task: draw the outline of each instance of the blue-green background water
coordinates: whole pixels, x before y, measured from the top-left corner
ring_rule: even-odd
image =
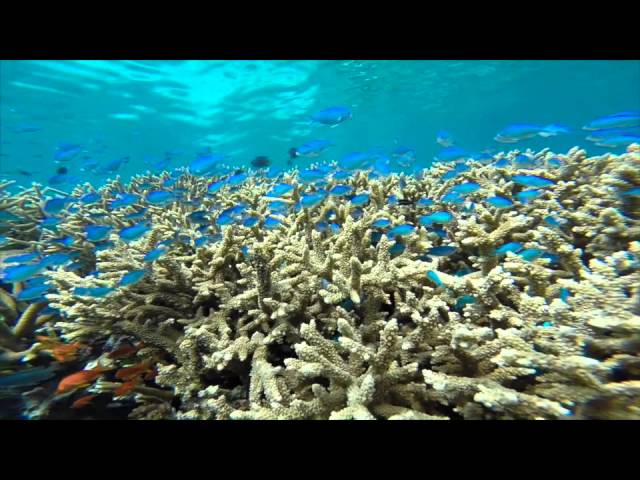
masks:
[[[336,160],[348,152],[376,147],[393,148],[396,141],[416,149],[418,166],[427,166],[441,147],[434,140],[439,129],[451,131],[460,147],[473,151],[489,148],[500,150],[549,147],[560,152],[578,144],[594,154],[616,149],[597,147],[587,141],[581,127],[594,118],[620,111],[640,109],[640,61],[245,61],[1,61],[0,66],[0,176],[14,179],[26,185],[35,180],[45,184],[60,165],[52,163],[57,144],[64,142],[81,144],[90,156],[103,163],[128,155],[131,160],[117,172],[125,177],[147,170],[149,156],[160,158],[169,150],[179,152],[169,167],[187,166],[204,146],[228,155],[230,165],[246,165],[258,155],[267,155],[275,164],[285,165],[289,148],[317,138],[328,139],[336,144],[318,159]],[[572,134],[526,140],[516,145],[502,145],[493,140],[497,132],[510,123],[563,123],[573,128]],[[324,108],[336,105],[350,106],[354,118],[335,128],[309,124],[308,116]],[[82,179],[101,184],[107,177],[79,171],[80,157],[65,165]],[[34,173],[32,177],[14,174],[17,168]],[[37,131],[24,132],[26,126],[37,127]]]

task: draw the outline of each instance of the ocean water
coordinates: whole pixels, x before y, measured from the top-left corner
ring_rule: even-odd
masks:
[[[172,151],[170,167],[187,166],[204,147],[228,156],[229,165],[246,166],[257,156],[266,156],[276,165],[286,166],[289,149],[316,138],[325,139],[335,144],[316,160],[336,160],[349,152],[380,148],[389,150],[399,143],[416,150],[416,166],[429,166],[440,147],[434,140],[439,129],[451,132],[457,144],[471,152],[504,147],[493,140],[497,132],[512,123],[562,124],[572,128],[570,133],[547,138],[537,137],[516,145],[520,148],[565,150],[577,144],[596,154],[609,150],[587,142],[581,127],[592,119],[616,112],[640,109],[640,61],[391,61],[268,61],[76,61],[0,61],[0,173],[26,185],[33,181],[46,183],[60,165],[53,162],[59,144],[78,144],[84,151],[63,165],[82,179],[100,183],[108,176],[80,172],[83,155],[103,164],[127,156],[130,160],[117,171],[125,180]],[[308,122],[309,115],[336,104],[352,109],[354,119],[334,129]],[[17,166],[31,174],[30,178],[15,172]]]
[[[640,306],[640,61],[324,61],[73,61],[0,61],[0,419],[639,419]]]

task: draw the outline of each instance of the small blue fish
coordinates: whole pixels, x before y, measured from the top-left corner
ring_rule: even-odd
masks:
[[[300,156],[302,157],[313,158],[317,157],[330,147],[334,145],[332,142],[325,140],[313,140],[298,147],[292,148],[289,153],[291,158],[294,158]]]
[[[457,299],[455,306],[455,309],[460,311],[461,310],[467,305],[476,303],[476,299],[474,296],[470,295],[463,295]]]
[[[352,175],[353,174],[347,171],[338,171],[334,173],[333,174],[331,179],[340,181],[349,179]]]
[[[314,207],[318,205],[324,201],[327,195],[327,193],[323,191],[319,191],[312,193],[304,193],[301,197],[300,203],[303,208],[310,208]]]
[[[268,229],[274,229],[284,224],[283,223],[282,221],[276,218],[269,216],[265,219],[264,223],[264,227]]]
[[[415,226],[408,224],[402,224],[397,226],[396,226],[387,232],[387,236],[390,238],[397,236],[407,236],[412,234],[415,230]]]
[[[2,272],[2,280],[7,283],[21,282],[26,280],[39,274],[44,268],[39,262],[35,264],[22,264],[6,267]]]
[[[105,241],[107,242],[96,243],[93,249],[95,253],[96,252],[102,251],[115,246],[115,243],[111,241]]]
[[[18,263],[29,262],[39,258],[39,254],[36,252],[32,252],[30,253],[23,254],[12,256],[6,257],[3,261],[3,263]]]
[[[352,113],[349,108],[342,106],[335,106],[323,110],[312,115],[310,119],[314,122],[329,126],[334,127],[352,118]]]
[[[291,192],[294,188],[294,186],[289,184],[284,183],[280,183],[271,188],[271,189],[268,193],[269,196],[278,197],[285,195]]]
[[[31,386],[41,384],[55,376],[58,367],[55,365],[48,367],[36,367],[18,371],[14,373],[4,374],[0,378],[0,388],[4,390],[17,389]]]
[[[212,173],[216,169],[217,169],[221,161],[225,159],[225,155],[205,155],[199,157],[192,162],[189,166],[189,170],[192,174],[197,175],[204,175]]]
[[[425,207],[434,205],[435,203],[432,199],[425,197],[421,198],[415,204],[420,207]]]
[[[73,291],[74,294],[80,296],[88,296],[96,298],[101,298],[105,297],[114,291],[115,291],[115,288],[109,287],[75,287]]]
[[[620,194],[623,197],[639,197],[640,195],[640,187],[635,187],[625,191]]]
[[[123,216],[123,219],[128,220],[139,220],[145,217],[147,211],[149,209],[145,207],[137,211],[127,214]]]
[[[82,262],[78,261],[76,262],[69,264],[71,265],[66,266],[66,271],[72,272],[80,269],[84,266]]]
[[[225,182],[221,180],[219,180],[212,183],[208,186],[207,191],[209,194],[213,194],[219,191],[225,184]]]
[[[329,195],[334,196],[343,196],[348,195],[353,191],[353,187],[352,187],[348,185],[344,185],[340,184],[341,185],[336,185],[329,191]]]
[[[564,219],[557,218],[551,215],[547,215],[549,216],[544,217],[544,221],[549,225],[556,228],[560,228],[564,226],[564,225],[568,222]]]
[[[124,274],[120,281],[118,285],[122,287],[132,285],[140,281],[145,276],[148,271],[145,269],[140,269],[138,270],[134,270]]]
[[[69,201],[67,198],[54,198],[47,200],[43,206],[43,210],[46,215],[55,215],[61,212],[66,206]]]
[[[145,234],[151,230],[151,228],[149,224],[145,222],[141,222],[131,226],[121,229],[118,234],[121,240],[128,242],[134,241],[142,238]]]
[[[431,281],[435,283],[438,288],[444,284],[435,271],[427,271],[427,276]]]
[[[197,224],[207,224],[209,223],[208,212],[203,210],[199,210],[197,211],[191,212],[188,216],[187,214],[187,219],[191,222]]]
[[[501,246],[495,250],[494,255],[498,256],[501,255],[505,254],[508,252],[512,252],[516,253],[522,249],[523,247],[522,243],[516,242],[510,242]]]
[[[616,128],[628,128],[635,127],[640,125],[640,112],[621,112],[619,113],[610,115],[596,119],[583,127],[583,130],[598,130]]]
[[[145,262],[152,262],[160,258],[169,252],[168,251],[168,250],[164,248],[160,247],[153,249],[146,254],[143,258],[144,263]]]
[[[340,232],[341,226],[336,223],[331,223],[329,226],[329,227],[334,234],[336,234]]]
[[[53,239],[52,238],[51,243],[58,244],[62,245],[66,247],[72,246],[74,242],[74,238],[72,236],[68,236],[66,237]]]
[[[465,163],[457,163],[454,168],[454,169],[457,173],[461,173],[466,172],[471,170],[471,167]]]
[[[121,195],[116,199],[111,201],[109,207],[113,210],[133,205],[134,204],[139,201],[139,197],[136,195],[130,193],[126,193]]]
[[[442,130],[437,133],[436,138],[436,142],[442,146],[445,147],[449,147],[453,145],[454,141],[453,137],[450,132]]]
[[[84,195],[79,199],[81,203],[86,204],[92,204],[98,202],[101,198],[100,194],[96,192],[91,192]]]
[[[260,218],[255,216],[250,216],[245,219],[242,224],[244,226],[250,228],[256,225],[260,220]]]
[[[513,206],[514,202],[507,198],[500,196],[495,196],[491,197],[487,197],[486,202],[492,206],[500,209],[509,208]]]
[[[322,232],[327,231],[329,228],[329,224],[325,221],[320,221],[316,223],[315,228],[317,231]]]
[[[217,218],[215,222],[217,225],[222,226],[228,225],[232,223],[242,214],[246,207],[247,206],[243,204],[239,204],[228,208],[222,211]]]
[[[535,260],[539,258],[545,253],[541,250],[536,248],[530,248],[524,250],[517,254],[520,256],[525,260],[527,261],[531,261]]]
[[[511,161],[507,158],[503,158],[499,159],[494,162],[494,166],[497,168],[506,168],[510,166],[511,166]]]
[[[557,264],[560,258],[557,254],[549,252],[545,252],[539,257],[542,259],[546,259],[550,260],[550,264],[552,265]]]
[[[351,198],[351,203],[358,206],[363,205],[369,202],[370,198],[370,194],[368,193],[363,193],[355,196]]]
[[[285,213],[289,208],[289,204],[283,201],[273,201],[272,203],[271,201],[269,207],[272,212],[281,213]]]
[[[3,235],[0,235],[0,246],[2,246],[8,244],[10,242],[9,238]]]
[[[53,287],[46,285],[35,285],[20,291],[16,297],[17,300],[22,301],[28,301],[32,300],[39,299],[47,292]]]
[[[537,135],[546,136],[551,132],[552,134],[552,127],[548,131],[544,126],[528,124],[513,124],[506,127],[495,136],[494,140],[503,143],[515,143],[522,140],[531,138]]]
[[[456,193],[460,195],[466,195],[471,194],[479,190],[482,187],[478,183],[474,182],[468,182],[456,185],[449,190],[452,193]]]
[[[392,221],[386,218],[381,218],[373,222],[371,226],[374,228],[385,228],[391,225]]]
[[[468,155],[466,151],[459,147],[455,146],[451,146],[442,149],[434,159],[441,162],[454,161],[464,159]]]
[[[433,223],[444,224],[449,223],[455,220],[455,217],[450,213],[446,211],[439,211],[431,214],[419,217],[419,221],[421,225],[429,226]]]
[[[196,248],[200,248],[212,241],[212,236],[205,235],[203,236],[198,238],[194,240],[194,245]]]
[[[465,200],[459,194],[454,192],[450,192],[442,196],[441,201],[445,203],[463,204]]]
[[[570,296],[570,291],[566,288],[561,288],[560,291],[560,299],[566,303],[569,303],[568,300]]]
[[[447,238],[447,232],[444,230],[436,228],[434,228],[429,231],[434,234],[441,238]]]
[[[535,158],[529,156],[524,154],[518,154],[514,160],[514,164],[515,168],[522,169],[531,169],[536,167]]]
[[[122,165],[129,162],[129,157],[127,156],[128,157],[124,157],[117,159],[116,159],[106,164],[102,170],[102,173],[106,173],[107,174],[116,172]]]
[[[527,203],[532,200],[542,195],[545,191],[534,189],[529,190],[524,190],[519,192],[515,195],[516,199],[522,203]]]
[[[248,177],[247,173],[241,172],[239,172],[227,178],[227,183],[230,185],[235,186],[240,184],[245,181]]]
[[[86,237],[89,242],[99,242],[105,240],[109,235],[113,227],[101,225],[85,225],[85,231]]]
[[[175,195],[171,192],[159,190],[154,190],[156,191],[151,191],[147,193],[146,198],[148,202],[154,205],[165,205],[175,200]]]
[[[318,181],[323,179],[326,175],[326,173],[320,170],[316,169],[305,169],[300,171],[298,175],[301,180],[305,182],[310,183]]]
[[[387,201],[388,205],[397,205],[399,204],[399,200],[397,196],[395,195],[390,195]]]
[[[40,265],[44,267],[50,267],[64,265],[71,262],[71,261],[74,256],[73,254],[59,252],[59,253],[50,254],[42,258]]]
[[[399,255],[403,253],[405,251],[406,247],[403,243],[399,242],[395,242],[388,250],[391,255]]]
[[[513,175],[511,178],[514,183],[525,186],[530,187],[542,188],[551,186],[555,184],[555,182],[551,180],[547,179],[543,177],[532,175]]]
[[[428,250],[427,253],[431,255],[438,256],[447,256],[452,254],[456,252],[458,248],[451,246],[436,246],[438,247],[433,247]]]

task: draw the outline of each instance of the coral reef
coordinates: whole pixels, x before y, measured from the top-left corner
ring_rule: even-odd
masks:
[[[439,163],[415,176],[358,171],[339,181],[328,174],[323,182],[304,183],[294,171],[275,181],[252,174],[240,184],[178,172],[137,176],[126,186],[118,178],[98,190],[100,201],[67,211],[55,231],[43,230],[34,238],[26,226],[16,238],[27,242],[35,239],[42,255],[73,251],[78,268],[56,267],[43,271],[53,288],[44,301],[17,308],[13,292],[1,291],[3,323],[0,339],[9,357],[25,347],[18,339],[34,337],[44,325],[68,344],[90,345],[90,367],[105,368],[102,376],[88,386],[88,393],[122,400],[131,419],[640,419],[640,197],[622,193],[640,185],[640,148],[633,144],[625,154],[589,157],[578,147],[563,155],[526,151],[536,166],[526,170],[467,160],[468,169],[443,180],[454,164]],[[337,183],[351,186],[354,193],[370,193],[369,203],[357,206],[346,196],[328,194],[318,206],[299,206],[306,193],[332,189]],[[104,250],[87,240],[84,228],[93,222],[113,227]],[[530,190],[512,179],[517,173],[551,180],[531,197],[519,195]],[[149,232],[130,242],[117,232],[141,219],[148,222]],[[240,205],[257,223],[221,222],[224,211]],[[481,187],[455,203],[445,199],[451,187],[471,182]],[[383,219],[416,227],[391,237],[373,223]],[[2,197],[0,206],[23,205],[15,212],[36,224],[42,217],[14,199]],[[146,201],[149,191],[172,191],[177,197],[162,206]],[[125,193],[138,195],[138,202],[115,210],[109,200]],[[267,194],[278,181],[294,186],[288,194],[272,199]],[[144,269],[143,279],[125,287],[118,284],[125,273]],[[485,201],[493,195],[513,200],[511,208],[498,208]],[[440,211],[452,213],[452,220],[427,222],[423,216]],[[76,200],[94,189],[84,184],[70,194]],[[61,234],[74,238],[71,247],[51,241]],[[161,244],[162,256],[150,262],[144,256]],[[123,345],[135,346],[127,357],[115,354]],[[513,151],[493,158],[512,160],[523,152]],[[46,320],[37,315],[44,307],[56,312]],[[500,254],[498,247],[515,242],[519,247]],[[212,194],[209,185],[219,180],[224,184]],[[105,295],[87,295],[90,289],[104,289]],[[36,187],[18,197],[38,196]],[[548,166],[551,158],[561,161],[561,168]]]

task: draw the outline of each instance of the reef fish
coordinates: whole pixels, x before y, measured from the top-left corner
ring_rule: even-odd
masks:
[[[460,195],[466,195],[471,194],[479,190],[482,187],[478,183],[474,182],[467,182],[453,186],[450,190],[450,192],[459,194]]]
[[[369,202],[370,197],[370,193],[361,193],[351,198],[351,203],[358,206],[363,205]]]
[[[352,118],[352,113],[349,108],[342,106],[333,106],[316,113],[311,116],[311,120],[314,122],[334,127]]]
[[[428,250],[427,253],[431,255],[438,256],[447,256],[452,254],[456,252],[458,248],[451,246],[436,246],[438,247],[433,247]]]
[[[99,242],[105,240],[109,235],[113,227],[101,225],[85,225],[85,231],[86,237],[89,242]]]
[[[438,211],[425,216],[421,216],[419,220],[420,224],[427,226],[433,223],[445,224],[455,220],[455,217],[450,213],[446,211]]]
[[[130,242],[139,239],[152,229],[149,224],[145,222],[140,222],[128,227],[121,229],[118,234],[121,239],[126,242]]]
[[[280,183],[278,184],[277,184],[269,190],[267,194],[274,197],[279,197],[287,194],[291,192],[294,188],[294,186],[286,183]]]
[[[300,202],[301,206],[305,208],[310,208],[320,204],[326,197],[326,192],[322,191],[316,191],[318,192],[302,194]]]
[[[491,197],[488,197],[485,201],[491,205],[491,206],[502,209],[503,208],[509,208],[513,206],[514,202],[507,198],[500,196],[495,196]]]
[[[289,152],[291,158],[302,157],[307,157],[312,158],[317,157],[328,148],[334,144],[332,142],[325,140],[313,140],[300,146],[292,148]]]
[[[96,398],[96,395],[86,395],[79,398],[72,403],[71,408],[74,409],[78,409],[83,408],[89,405],[90,405],[94,398]]]
[[[353,191],[353,187],[349,185],[345,185],[339,184],[340,185],[336,185],[329,191],[329,195],[334,196],[344,196],[349,194]]]
[[[166,248],[164,248],[158,247],[160,248],[155,248],[150,251],[143,257],[143,261],[146,262],[152,262],[160,258],[165,255],[168,251]]]
[[[597,130],[614,128],[633,127],[640,125],[640,112],[622,112],[610,115],[596,119],[583,127],[584,130]]]
[[[140,270],[135,270],[125,273],[119,282],[119,286],[129,286],[134,284],[140,281],[145,275],[148,271],[145,269],[138,269]]]
[[[494,255],[502,255],[507,253],[508,252],[516,252],[520,251],[523,247],[522,243],[516,242],[511,242],[504,244],[495,250]]]
[[[189,171],[194,174],[199,175],[204,175],[213,172],[217,168],[220,163],[226,157],[223,155],[205,155],[199,157],[190,163],[189,167]]]
[[[111,287],[74,287],[73,293],[80,296],[88,296],[96,298],[102,298],[116,290]]]
[[[110,370],[107,368],[98,367],[91,370],[83,370],[67,376],[62,379],[58,385],[55,393],[58,395],[70,392],[88,385],[101,375]]]
[[[532,187],[540,188],[552,186],[555,182],[546,178],[540,176],[532,175],[513,175],[511,178],[514,183],[525,186]]]
[[[412,234],[415,230],[415,226],[408,224],[402,224],[397,226],[396,226],[387,232],[387,235],[390,239],[396,236],[406,236]]]
[[[16,297],[17,300],[22,301],[29,301],[41,298],[45,293],[49,291],[52,287],[48,285],[37,285],[25,289],[20,291]]]
[[[442,146],[444,147],[448,147],[452,145],[453,145],[454,141],[453,137],[451,133],[447,131],[442,130],[437,133],[436,138],[436,142]]]
[[[113,210],[133,205],[134,204],[139,201],[139,198],[136,194],[126,193],[121,195],[117,198],[111,201],[109,206]]]
[[[175,194],[171,192],[167,191],[159,190],[154,190],[156,191],[151,191],[147,193],[146,198],[148,202],[154,205],[164,205],[169,203],[175,200]]]
[[[7,267],[2,272],[2,280],[5,282],[12,283],[24,281],[39,274],[45,267],[39,263],[34,264],[23,264]]]
[[[46,215],[55,215],[61,212],[65,208],[67,204],[70,200],[66,198],[53,198],[46,201],[43,206],[43,210]]]

